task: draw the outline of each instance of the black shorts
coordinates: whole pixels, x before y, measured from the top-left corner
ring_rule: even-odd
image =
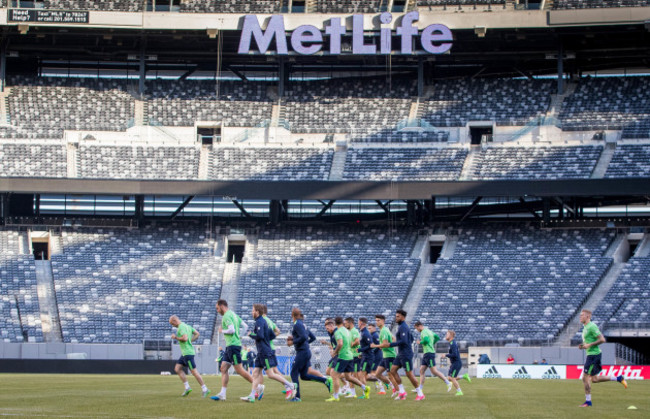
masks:
[[[266,355],[258,354],[255,361],[255,368],[260,368],[268,370],[274,368],[272,367],[277,367],[277,360],[275,354],[270,354]]]
[[[370,373],[375,369],[373,369],[374,363],[374,357],[371,355],[367,356],[363,356],[361,357],[360,366],[358,370],[360,372],[365,372],[369,374]]]
[[[374,355],[373,367],[373,371],[377,369],[380,365],[383,358],[383,355],[380,350],[378,353]]]
[[[354,371],[355,373],[361,371],[361,357],[357,357],[353,359],[354,363]]]
[[[389,358],[382,358],[382,359],[379,366],[384,368],[385,370],[389,371],[392,367],[393,364],[395,360],[396,359],[391,357]]]
[[[354,372],[354,359],[352,360],[345,360],[337,359],[337,363],[335,365],[335,371],[338,373]]]
[[[194,355],[183,355],[178,359],[177,363],[185,367],[189,368],[189,370],[192,370],[196,368],[196,365],[194,359]]]
[[[241,354],[241,346],[227,346],[223,357],[222,362],[228,363],[232,365],[237,365],[242,363]]]
[[[396,365],[400,368],[404,368],[405,371],[408,372],[412,371],[413,364],[412,360],[413,356],[413,354],[406,354],[398,353],[398,355],[395,359],[393,365]]]
[[[456,378],[459,375],[462,368],[462,361],[459,360],[451,364],[450,368],[449,369],[448,376]]]
[[[435,353],[427,353],[423,355],[422,362],[422,366],[426,366],[428,368],[437,366],[436,365]]]
[[[333,368],[335,368],[336,364],[338,361],[338,357],[333,357],[329,360],[328,364],[328,367]]]
[[[602,367],[601,363],[602,353],[597,355],[588,355],[584,367],[584,375],[594,376],[598,375],[602,371]]]

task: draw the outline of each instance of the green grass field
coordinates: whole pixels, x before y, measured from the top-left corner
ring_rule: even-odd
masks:
[[[627,391],[617,383],[595,384],[593,394],[594,408],[582,409],[577,406],[583,401],[582,383],[578,381],[506,380],[474,379],[471,384],[462,384],[465,396],[457,397],[447,392],[442,381],[429,379],[425,385],[426,400],[416,403],[414,393],[409,393],[408,401],[394,401],[387,396],[372,395],[370,400],[343,399],[338,403],[325,403],[324,399],[328,396],[324,386],[314,383],[306,383],[303,390],[303,403],[289,403],[284,400],[279,383],[268,381],[264,400],[250,405],[239,401],[239,396],[247,395],[251,387],[239,377],[232,378],[228,391],[228,400],[223,403],[201,398],[199,386],[189,378],[194,391],[187,398],[181,398],[182,385],[177,376],[73,375],[0,374],[0,416],[32,417],[101,418],[111,417],[138,418],[164,417],[168,418],[239,417],[356,417],[364,418],[375,417],[467,417],[478,418],[501,417],[549,417],[650,418],[650,382],[632,381]],[[220,389],[220,377],[206,376],[206,382],[215,395]],[[635,405],[639,410],[626,410],[629,405]]]

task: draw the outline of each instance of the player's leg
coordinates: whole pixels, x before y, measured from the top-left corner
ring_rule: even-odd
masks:
[[[203,397],[207,397],[209,395],[210,391],[206,385],[205,384],[194,362],[193,357],[192,360],[188,362],[188,369],[189,367],[191,373],[197,381],[201,387],[202,391],[202,395]]]
[[[422,387],[426,379],[426,374],[427,366],[424,364],[422,364],[420,368],[419,386]]]
[[[448,378],[451,382],[456,390],[456,396],[461,396],[463,395],[462,391],[458,382],[458,376],[462,367],[462,363],[458,362],[457,363],[453,363],[450,367]]]
[[[293,384],[295,392],[294,398],[300,399],[300,393],[299,378],[301,374],[301,370],[304,365],[304,360],[302,355],[298,352],[297,352],[291,367],[290,374],[291,380]]]
[[[254,382],[252,377],[246,369],[240,364],[233,365],[236,372],[250,383]]]
[[[257,397],[257,391],[259,384],[259,378],[262,374],[261,373],[261,368],[254,368],[252,376],[251,391],[249,395],[239,398],[243,401],[252,403],[256,401]],[[243,364],[242,367],[243,369]]]
[[[329,402],[339,402],[340,384],[341,376],[341,372],[343,368],[340,361],[336,359],[336,363],[332,366],[331,375],[333,382],[332,381],[333,387],[333,392],[331,397],[325,401]]]
[[[181,380],[184,386],[184,391],[182,394],[183,397],[187,396],[192,390],[187,379],[187,377],[184,371],[185,363],[184,357],[182,356],[178,361],[175,366],[175,371]]]
[[[435,366],[429,368],[432,374],[432,376],[435,376],[439,378],[443,381],[444,381],[447,386],[447,390],[448,392],[451,390],[452,386],[451,382],[445,377],[443,373],[438,370]]]

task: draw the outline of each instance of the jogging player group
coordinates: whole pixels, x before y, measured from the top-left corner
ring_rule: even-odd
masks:
[[[226,348],[220,355],[221,391],[210,399],[221,402],[227,400],[227,390],[230,367],[251,384],[250,394],[239,398],[249,404],[263,399],[265,390],[264,377],[278,382],[283,386],[286,399],[291,402],[301,402],[301,380],[322,383],[330,395],[325,402],[339,402],[341,398],[370,399],[372,382],[378,395],[385,395],[389,390],[395,400],[406,400],[408,395],[400,374],[401,369],[412,386],[416,401],[425,400],[423,389],[427,370],[444,382],[448,392],[455,388],[455,396],[462,396],[459,378],[472,382],[468,374],[461,375],[462,364],[455,332],[449,329],[444,338],[449,344],[449,352],[443,356],[448,359],[449,369],[446,375],[437,369],[435,345],[441,338],[418,320],[413,327],[419,332],[423,355],[418,380],[413,371],[413,335],[406,321],[407,312],[400,309],[395,312],[396,336],[387,328],[385,315],[376,315],[373,324],[366,318],[338,317],[325,319],[324,327],[331,339],[320,342],[329,346],[331,356],[325,375],[312,367],[310,344],[317,340],[315,335],[304,326],[302,310],[293,307],[291,314],[292,326],[286,345],[294,347],[295,355],[291,368],[290,381],[278,370],[274,341],[281,332],[267,314],[267,307],[263,304],[254,304],[252,308],[253,326],[251,330],[238,315],[228,308],[227,300],[218,300],[216,308],[222,320],[219,330],[225,337]],[[591,312],[583,310],[580,318],[583,325],[583,343],[578,347],[587,351],[583,380],[586,396],[584,407],[591,406],[591,383],[615,381],[628,388],[623,376],[613,377],[600,376],[601,366],[599,345],[605,341],[597,326],[591,322]],[[177,329],[171,338],[178,341],[182,354],[174,368],[186,388],[181,396],[187,396],[192,391],[183,368],[188,368],[201,386],[203,397],[208,397],[210,393],[197,369],[194,360],[195,351],[192,342],[198,338],[199,333],[174,315],[168,322]],[[242,358],[242,340],[245,335],[255,341],[257,355],[252,365]],[[361,392],[357,396],[357,386]]]

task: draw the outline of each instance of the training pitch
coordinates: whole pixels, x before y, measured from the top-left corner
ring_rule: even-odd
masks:
[[[594,384],[593,397],[594,407],[587,409],[578,407],[584,399],[581,381],[573,381],[473,379],[471,384],[461,383],[465,396],[458,397],[446,392],[446,386],[439,380],[428,379],[425,385],[426,400],[415,403],[415,394],[409,391],[408,401],[394,401],[388,396],[375,395],[374,388],[370,400],[343,399],[338,403],[324,403],[328,395],[324,386],[317,383],[305,383],[303,390],[303,401],[299,403],[285,402],[279,383],[266,381],[266,391],[263,400],[252,404],[241,402],[238,397],[249,394],[250,386],[239,377],[231,377],[227,402],[217,402],[201,397],[200,387],[190,378],[193,391],[187,398],[181,398],[182,384],[176,376],[74,375],[69,374],[0,374],[0,416],[19,417],[102,418],[145,418],[164,417],[168,418],[241,417],[361,418],[454,417],[488,418],[492,417],[605,418],[650,418],[650,382],[630,381],[627,391],[617,383]],[[208,375],[205,379],[214,396],[220,389],[220,378]],[[635,406],[638,410],[628,410],[628,406]]]

